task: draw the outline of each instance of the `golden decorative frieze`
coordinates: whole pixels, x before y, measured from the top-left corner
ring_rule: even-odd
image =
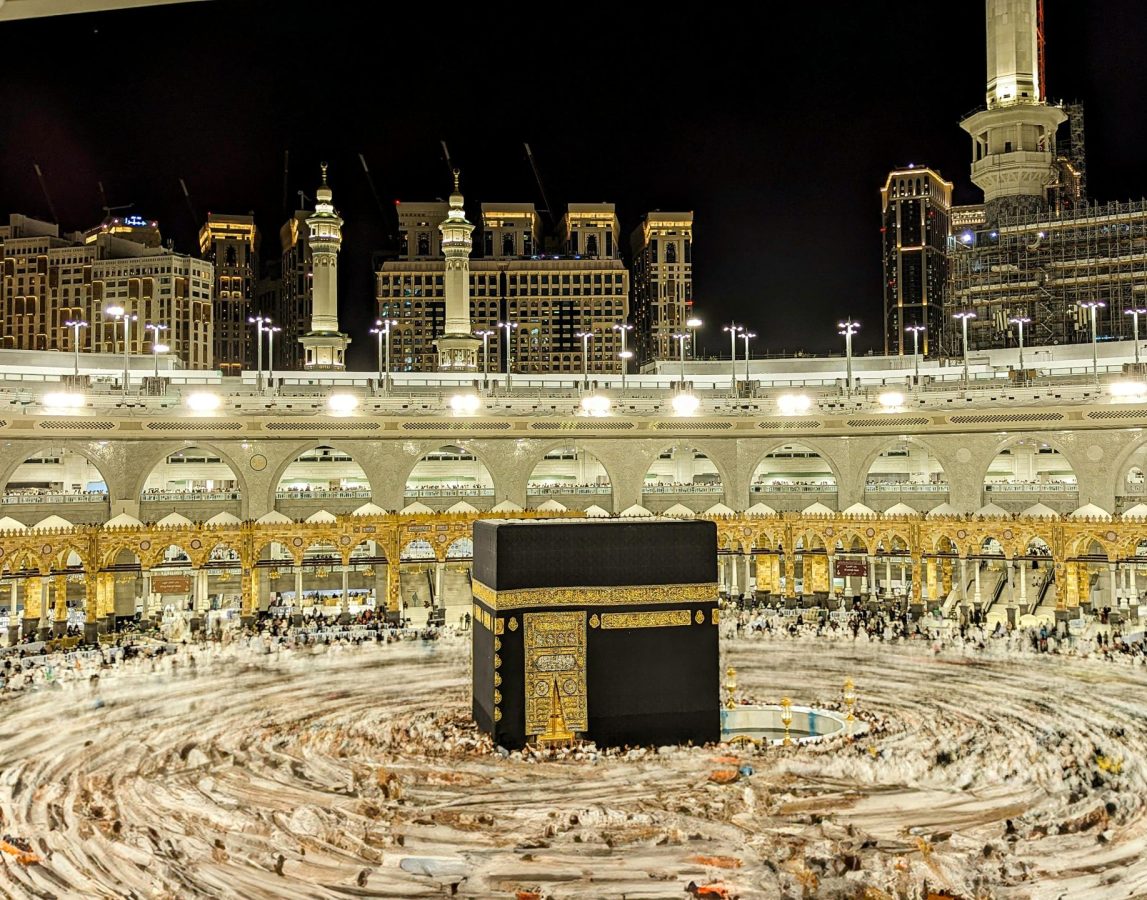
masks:
[[[602,629],[617,629],[659,627],[688,626],[691,622],[691,615],[688,609],[656,611],[629,613],[603,613],[600,622]]]
[[[475,580],[472,585],[473,596],[496,610],[520,609],[537,606],[548,607],[573,606],[613,606],[692,603],[714,601],[717,597],[718,588],[716,583],[641,586],[574,587],[532,588],[497,591]]]

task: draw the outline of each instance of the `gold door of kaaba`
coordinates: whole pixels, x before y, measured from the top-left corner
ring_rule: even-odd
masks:
[[[555,684],[566,728],[572,732],[588,731],[586,676],[586,612],[566,612],[524,613],[525,701],[525,735],[532,736],[544,734],[550,726]]]

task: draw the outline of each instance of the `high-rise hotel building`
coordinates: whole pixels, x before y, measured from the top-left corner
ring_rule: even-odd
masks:
[[[619,224],[613,204],[570,204],[559,228],[560,252],[545,252],[540,216],[531,203],[484,203],[481,208],[481,238],[475,237],[474,246],[482,255],[469,261],[470,324],[473,330],[496,332],[486,340],[489,371],[505,371],[505,330],[497,329],[498,321],[518,324],[510,333],[511,370],[516,373],[581,373],[584,340],[576,335],[592,332],[586,366],[590,373],[620,372],[620,335],[612,326],[626,321],[629,309],[629,276],[618,255]],[[403,203],[398,206],[400,229],[400,259],[383,263],[377,275],[378,316],[399,322],[391,336],[392,367],[397,371],[434,371],[438,363],[434,342],[446,329],[445,266],[438,226],[449,214],[446,203]]]
[[[926,330],[917,338],[921,352],[926,353],[934,343],[938,346],[943,323],[944,290],[946,285],[952,185],[931,168],[914,166],[892,171],[881,189],[882,205],[881,235],[883,250],[884,284],[884,351],[886,355],[904,355],[913,353],[915,338],[904,330],[909,326],[924,325]]]
[[[258,274],[259,233],[251,215],[224,215],[209,213],[199,233],[200,256],[214,265],[214,320],[213,353],[215,366],[225,375],[237,375],[241,370],[254,368],[256,357],[252,331],[247,320],[253,314]]]
[[[674,357],[675,353],[673,334],[683,333],[693,308],[692,264],[693,212],[649,212],[630,238],[633,261],[635,328],[639,360],[643,362]]]
[[[149,323],[168,326],[161,339],[190,368],[213,367],[213,273],[212,264],[157,247],[159,236],[155,223],[112,220],[86,233],[60,237],[58,226],[11,214],[8,226],[0,226],[0,320],[3,330],[0,346],[10,349],[73,351],[73,329],[64,324],[71,319],[90,323],[79,331],[80,351],[122,351],[122,328],[105,312],[108,306],[121,305],[138,319],[130,337],[132,353],[151,353],[153,333],[142,327]],[[133,241],[135,228],[150,246]]]

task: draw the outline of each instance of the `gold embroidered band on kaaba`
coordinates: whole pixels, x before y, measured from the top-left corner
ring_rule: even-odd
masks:
[[[715,583],[631,586],[571,587],[528,588],[497,591],[475,580],[472,584],[473,596],[497,611],[534,607],[568,607],[617,606],[709,602],[717,599],[719,586]]]

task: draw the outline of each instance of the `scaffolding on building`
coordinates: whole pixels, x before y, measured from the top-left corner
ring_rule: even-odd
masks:
[[[1097,335],[1100,340],[1131,339],[1132,323],[1124,311],[1143,307],[1147,294],[1147,200],[1123,203],[1083,204],[1068,211],[1056,206],[1036,215],[1002,215],[998,221],[952,235],[949,244],[949,278],[942,350],[951,356],[962,352],[961,335],[951,316],[957,311],[974,311],[977,317],[969,322],[968,343],[972,350],[1014,346],[1018,335],[1009,320],[1021,317],[1032,320],[1025,327],[1025,346],[1086,342],[1091,339],[1089,313],[1082,303],[1096,300],[1106,305],[1097,311]]]

